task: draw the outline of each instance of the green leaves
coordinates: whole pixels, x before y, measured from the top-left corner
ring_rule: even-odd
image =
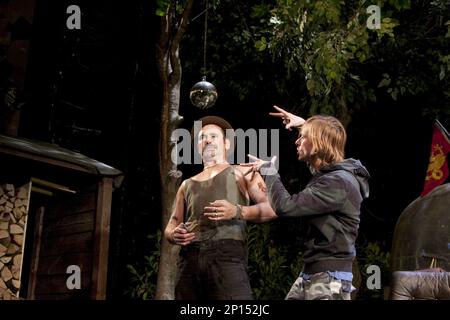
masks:
[[[155,14],[158,16],[162,16],[161,17],[165,15],[168,7],[169,7],[170,1],[171,0],[156,0],[156,6],[157,6]]]
[[[389,0],[389,4],[393,6],[398,10],[400,11],[406,9],[410,9],[411,7],[411,1],[409,0]]]
[[[265,37],[263,35],[260,40],[256,41],[254,45],[255,47],[258,51],[264,51],[267,47],[267,41]]]
[[[443,0],[412,2],[408,0],[381,0],[376,3],[380,6],[381,20],[380,29],[369,30],[366,25],[369,15],[366,11],[371,2],[367,1],[309,1],[305,0],[293,1],[278,0],[271,12],[270,27],[265,31],[266,43],[258,43],[257,49],[263,48],[271,53],[274,61],[282,61],[286,69],[288,78],[300,72],[305,82],[297,84],[306,88],[309,96],[305,100],[303,109],[309,109],[311,113],[328,112],[337,116],[349,113],[354,105],[363,106],[378,100],[376,95],[388,95],[394,102],[406,95],[415,96],[434,89],[439,95],[429,94],[430,100],[440,97],[442,109],[449,105],[448,98],[450,91],[449,77],[450,67],[447,59],[450,35],[450,0]]]
[[[385,73],[384,72],[382,80],[379,82],[378,87],[378,88],[382,87],[387,86],[391,83],[391,80],[389,74]]]
[[[300,251],[296,248],[295,255],[292,257],[292,249],[274,242],[270,230],[270,224],[248,224],[248,231],[249,267],[249,273],[253,292],[257,300],[280,300],[284,298],[298,275],[303,263]]]
[[[396,19],[385,17],[387,18],[383,18],[381,22],[381,27],[380,29],[376,29],[377,35],[378,33],[379,38],[381,38],[385,35],[386,35],[391,38],[394,38],[394,28],[398,26],[400,24],[399,23]]]
[[[283,59],[288,75],[299,71],[304,73],[306,87],[310,96],[310,107],[315,112],[327,112],[333,114],[338,114],[347,108],[342,96],[353,96],[348,92],[350,83],[354,82],[359,85],[360,76],[356,70],[350,73],[349,69],[352,64],[362,63],[371,57],[365,21],[361,21],[360,17],[365,14],[365,9],[353,4],[346,5],[344,1],[298,1],[287,4],[283,1],[278,1],[272,12],[273,28],[268,31],[267,46],[275,59]]]
[[[136,265],[127,265],[130,278],[130,287],[126,292],[131,298],[136,299],[148,300],[153,299],[156,291],[156,281],[158,272],[160,255],[161,232],[159,229],[156,234],[152,234],[147,237],[150,241],[154,248],[148,256],[144,256],[144,262]]]
[[[304,113],[328,113],[338,116],[351,114],[353,109],[369,106],[387,97],[391,101],[400,101],[403,96],[425,96],[434,103],[421,103],[421,105],[436,106],[443,110],[449,107],[450,84],[449,79],[450,68],[447,56],[450,43],[450,0],[441,0],[413,2],[406,0],[382,0],[375,2],[381,9],[381,29],[367,29],[367,7],[373,3],[367,0],[361,1],[319,0],[315,1],[301,0],[276,0],[263,3],[256,1],[222,2],[215,14],[210,17],[210,31],[216,36],[208,38],[208,62],[215,66],[218,76],[219,86],[226,87],[238,101],[254,101],[264,95],[277,95],[288,98],[292,104],[300,107]],[[189,65],[194,60],[184,62]]]

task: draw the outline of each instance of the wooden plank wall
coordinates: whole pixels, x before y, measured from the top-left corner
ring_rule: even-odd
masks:
[[[107,278],[108,254],[109,246],[110,227],[111,207],[112,203],[113,181],[111,178],[104,177],[98,184],[96,220],[95,228],[94,251],[93,261],[92,284],[91,295],[93,299],[100,300],[106,300]]]
[[[55,199],[54,204],[45,210],[40,252],[34,294],[35,299],[57,300],[64,299],[91,299],[93,262],[95,219],[97,207],[97,199],[96,184],[90,190],[77,194],[61,194]],[[66,274],[69,265],[78,265],[81,270],[81,289],[75,289],[71,290],[67,288],[66,281],[71,274]]]

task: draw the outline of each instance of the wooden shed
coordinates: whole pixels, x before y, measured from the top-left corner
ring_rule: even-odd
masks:
[[[106,299],[111,210],[114,189],[120,187],[123,177],[122,173],[117,169],[73,151],[48,143],[26,139],[0,135],[0,260],[0,299],[16,298],[31,299]]]

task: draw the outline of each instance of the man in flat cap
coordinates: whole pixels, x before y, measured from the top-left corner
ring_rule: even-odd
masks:
[[[177,193],[174,210],[165,231],[165,237],[172,243],[181,246],[178,263],[178,272],[175,288],[175,298],[182,300],[249,300],[253,298],[247,271],[247,238],[244,221],[241,214],[242,206],[246,206],[246,210],[253,211],[253,215],[262,217],[267,221],[276,217],[267,199],[264,181],[258,172],[252,177],[244,175],[246,168],[227,163],[227,153],[232,149],[234,134],[232,126],[222,118],[214,116],[208,116],[201,119],[201,130],[193,137],[203,162],[203,171],[189,179],[183,181]],[[224,214],[230,215],[230,211],[234,218],[225,220]]]

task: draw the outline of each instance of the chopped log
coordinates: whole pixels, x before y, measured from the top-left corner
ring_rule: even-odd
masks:
[[[1,185],[0,188],[0,195],[1,197],[4,193],[4,191]]]
[[[11,293],[10,293],[6,290],[1,290],[4,292],[0,292],[1,296],[2,294],[2,299],[5,300],[11,300]]]
[[[9,234],[7,230],[0,230],[0,239],[8,238],[9,236]]]
[[[7,264],[12,260],[12,257],[8,256],[3,256],[5,257],[1,257],[0,260],[2,263]]]
[[[20,246],[24,245],[23,244],[23,235],[22,235],[17,234],[13,236],[13,238],[14,242],[18,244]]]
[[[20,219],[22,217],[23,213],[20,209],[21,208],[16,207],[13,209],[13,213],[16,219]]]
[[[7,253],[8,255],[12,255],[17,253],[20,249],[21,248],[16,245],[11,243],[8,248]]]
[[[7,289],[7,286],[3,280],[3,279],[0,278],[0,288]]]
[[[2,185],[3,190],[8,192],[10,191],[14,191],[15,189],[13,184],[6,184]]]
[[[22,254],[17,254],[19,255],[14,256],[13,261],[13,266],[16,266],[20,268],[22,261]]]
[[[8,184],[1,187],[0,200],[0,299],[17,299],[16,295],[19,293],[21,282],[20,280],[21,274],[23,255],[24,235],[28,212],[29,198],[29,188],[22,187],[15,190],[13,184]]]
[[[17,223],[17,224],[23,228],[25,227],[25,220],[23,216]]]
[[[0,212],[0,220],[3,221],[8,221],[10,220],[10,216],[9,213],[4,212],[3,210],[3,213],[1,209]],[[0,207],[0,209],[3,208],[4,211],[4,208],[5,207]]]
[[[20,272],[21,270],[20,265],[18,266],[13,265],[11,268],[11,272],[12,272],[14,280],[15,279],[20,279]]]
[[[8,282],[11,278],[12,280],[13,276],[10,270],[7,266],[4,266],[1,271],[0,274],[1,274],[1,278],[6,282]]]
[[[23,187],[21,187],[20,189],[19,187],[17,194],[17,198],[22,199],[27,199],[28,197],[28,192],[27,188]]]
[[[12,279],[12,283],[15,288],[18,289],[20,288],[20,281],[15,279]]]
[[[11,239],[9,235],[7,238],[0,239],[0,246],[1,244],[4,248],[8,248],[11,242]],[[2,252],[3,248],[1,246],[0,248],[0,252]],[[7,250],[6,250],[3,252],[7,252]]]
[[[16,224],[11,224],[9,230],[11,235],[19,234],[23,234],[24,232],[23,228],[20,226]]]

